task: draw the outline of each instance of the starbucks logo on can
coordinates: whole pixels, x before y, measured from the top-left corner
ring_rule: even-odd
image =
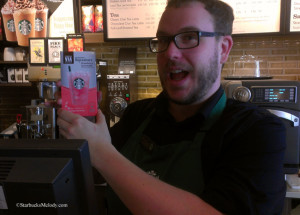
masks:
[[[26,35],[30,34],[30,33],[32,29],[32,24],[27,20],[21,20],[18,24],[18,28],[21,33],[21,34]]]
[[[14,32],[15,32],[15,28],[14,21],[15,20],[11,19],[7,21],[7,27],[9,31]]]
[[[85,83],[83,79],[79,78],[76,78],[73,83],[73,84],[75,88],[80,90],[81,89],[83,88]]]
[[[35,21],[35,30],[38,31],[42,31],[44,27],[44,21],[40,18],[36,18]]]

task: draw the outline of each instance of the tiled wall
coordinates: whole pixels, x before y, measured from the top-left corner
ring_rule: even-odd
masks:
[[[223,76],[231,75],[234,70],[235,63],[243,55],[252,55],[261,61],[260,66],[262,71],[266,71],[275,78],[294,80],[300,80],[300,35],[292,35],[288,36],[263,36],[234,37],[234,46],[229,57],[229,59],[224,68]],[[147,41],[125,41],[123,42],[108,42],[96,44],[87,44],[85,49],[97,52],[97,58],[107,60],[109,65],[109,72],[116,72],[118,69],[118,58],[119,48],[137,48],[137,62],[136,69],[138,76],[138,99],[141,99],[156,96],[161,90],[159,79],[157,72],[156,56],[149,51]],[[16,120],[15,116],[20,110],[20,106],[29,105],[31,98],[36,98],[37,92],[36,87],[0,87],[0,132]]]
[[[150,52],[148,46],[148,42],[143,40],[144,41],[137,41],[115,42],[109,42],[101,43],[97,45],[93,44],[87,44],[86,49],[91,51],[95,51],[97,55],[96,58],[104,59],[108,61],[109,68],[109,72],[118,72],[118,56],[119,48],[137,48],[137,55],[136,70],[138,77],[138,99],[153,97],[157,95],[161,90],[161,88],[157,71],[156,55]]]
[[[296,80],[300,80],[300,35],[290,35],[288,36],[268,36],[234,37],[234,45],[229,57],[228,61],[225,65],[223,72],[223,77],[230,75],[235,71],[235,63],[243,55],[254,55],[260,62],[261,74],[273,76],[273,78]],[[88,50],[96,51],[98,57],[109,61],[109,72],[115,72],[118,68],[118,52],[120,47],[128,48],[133,47],[137,47],[137,62],[136,69],[138,76],[138,99],[153,97],[157,95],[161,90],[159,79],[157,72],[156,56],[149,51],[147,41],[127,41],[125,42],[107,42],[95,45],[96,44],[89,44],[86,46]]]
[[[267,72],[274,78],[294,80],[299,80],[300,76],[300,35],[292,35],[290,36],[256,37],[234,37],[234,45],[230,55],[229,59],[224,68],[224,76],[231,75],[234,71],[236,61],[239,61],[239,58],[243,55],[252,55],[256,57],[260,61],[262,72],[267,75]]]

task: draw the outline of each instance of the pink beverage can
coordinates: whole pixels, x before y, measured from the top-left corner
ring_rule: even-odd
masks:
[[[61,52],[61,82],[62,108],[77,114],[84,116],[96,116],[98,107],[97,98],[97,90],[96,67],[96,61],[95,52],[84,51],[82,52]]]

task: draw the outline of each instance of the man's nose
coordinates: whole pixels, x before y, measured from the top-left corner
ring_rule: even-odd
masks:
[[[177,58],[181,55],[181,51],[176,45],[174,41],[172,41],[174,40],[170,41],[169,45],[166,51],[165,52],[166,56],[168,56],[170,58]]]

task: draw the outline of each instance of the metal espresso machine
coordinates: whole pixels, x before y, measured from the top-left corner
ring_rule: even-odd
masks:
[[[58,138],[58,135],[56,123],[56,110],[54,107],[45,105],[46,102],[50,102],[50,103],[55,101],[54,95],[57,89],[56,81],[60,80],[60,66],[48,66],[50,65],[40,66],[35,65],[28,63],[28,77],[29,81],[37,85],[37,89],[39,93],[39,99],[32,100],[30,105],[25,106],[26,110],[26,122],[17,123],[17,127],[19,134],[19,138],[34,139],[54,139]]]
[[[64,45],[63,40],[58,40],[54,41],[50,40],[48,42],[48,51],[43,51],[45,41],[42,39],[37,39],[37,40],[30,38],[28,69],[28,79],[32,84],[36,85],[39,93],[39,99],[33,99],[30,105],[25,106],[26,110],[25,122],[17,122],[17,127],[19,138],[36,139],[56,139],[58,135],[56,127],[56,110],[53,106],[45,105],[46,102],[53,103],[55,99],[54,95],[57,90],[56,82],[61,79],[60,58],[60,52],[64,50]]]
[[[58,137],[56,125],[56,110],[54,107],[45,105],[45,102],[54,102],[54,94],[57,89],[56,82],[38,82],[37,85],[39,92],[40,99],[33,99],[30,105],[25,106],[26,110],[26,122],[17,123],[17,127],[19,134],[19,138],[32,139],[55,139]]]

